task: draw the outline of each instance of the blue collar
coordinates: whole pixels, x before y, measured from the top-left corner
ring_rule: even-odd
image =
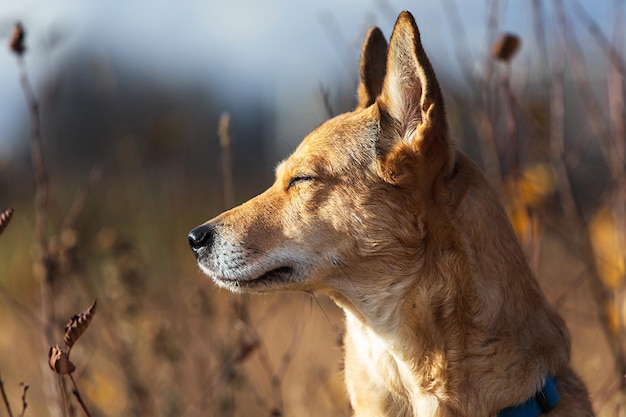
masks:
[[[516,406],[508,407],[502,410],[498,413],[497,417],[537,417],[544,413],[546,413],[553,409],[559,401],[559,396],[556,387],[556,379],[551,377],[547,377],[543,388],[533,396],[525,402]]]

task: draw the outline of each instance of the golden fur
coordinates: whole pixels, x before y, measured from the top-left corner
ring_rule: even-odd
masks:
[[[203,271],[222,287],[238,292],[268,292],[288,289],[329,294],[345,311],[347,326],[345,342],[345,378],[355,416],[494,416],[503,408],[524,402],[540,390],[547,375],[555,377],[561,401],[549,416],[593,416],[586,389],[569,365],[570,337],[562,319],[547,302],[529,268],[498,197],[479,169],[449,139],[443,99],[435,74],[421,44],[419,32],[409,12],[399,16],[388,47],[382,33],[376,27],[369,32],[362,52],[358,106],[354,111],[332,118],[308,135],[292,155],[278,166],[275,183],[264,193],[191,231],[190,241]]]

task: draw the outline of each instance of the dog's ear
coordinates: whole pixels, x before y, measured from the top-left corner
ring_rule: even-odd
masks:
[[[360,70],[360,81],[358,89],[358,98],[357,109],[365,108],[373,104],[381,93],[386,71],[387,43],[381,30],[377,27],[372,27],[368,32],[361,51]]]
[[[454,153],[452,145],[448,138],[447,125],[443,97],[436,76],[429,60],[424,51],[417,26],[412,15],[406,11],[401,13],[395,25],[390,42],[386,65],[386,74],[381,94],[377,101],[381,112],[381,125],[383,134],[377,145],[377,152],[382,159],[380,168],[389,180],[406,175],[406,162],[415,161],[429,170],[433,176],[447,169],[449,173],[453,165]]]

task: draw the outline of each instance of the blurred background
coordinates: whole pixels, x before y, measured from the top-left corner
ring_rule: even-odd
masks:
[[[1,0],[0,11],[0,209],[16,209],[0,219],[0,378],[14,413],[23,407],[21,382],[28,384],[26,416],[83,416],[70,379],[54,374],[48,367],[48,346],[62,343],[65,322],[98,299],[97,313],[87,332],[72,350],[73,377],[88,410],[95,416],[350,416],[341,374],[342,314],[328,298],[297,294],[246,298],[219,291],[199,272],[186,240],[187,231],[233,205],[245,201],[271,185],[275,163],[289,154],[309,131],[331,116],[353,109],[355,103],[359,53],[367,29],[377,24],[388,37],[400,10],[414,13],[426,48],[444,90],[454,139],[482,167],[501,194],[530,263],[548,297],[567,320],[573,336],[573,363],[588,385],[596,409],[601,416],[623,415],[626,366],[626,192],[624,92],[626,7],[622,0],[475,0],[411,1],[397,0],[285,1],[147,1],[86,3],[73,0]],[[38,189],[33,175],[42,164],[32,163],[33,107],[30,87],[36,100],[48,191],[47,203],[34,204]],[[22,55],[9,47],[18,20],[26,31]]]

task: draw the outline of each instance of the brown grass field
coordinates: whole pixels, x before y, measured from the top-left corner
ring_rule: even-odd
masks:
[[[152,416],[157,417],[244,416],[350,416],[341,373],[342,314],[328,298],[299,294],[243,297],[218,290],[198,270],[186,239],[187,231],[231,205],[255,195],[271,183],[271,162],[261,160],[254,170],[238,159],[237,139],[223,123],[220,133],[206,132],[216,142],[205,159],[215,168],[210,176],[200,177],[183,165],[182,158],[161,156],[156,166],[134,141],[121,142],[99,169],[63,176],[64,160],[46,159],[46,126],[39,128],[38,91],[32,91],[27,75],[22,80],[31,115],[30,164],[7,162],[0,165],[0,210],[15,208],[0,217],[0,383],[6,396],[0,403],[0,416]],[[572,334],[573,365],[587,383],[598,416],[626,416],[626,134],[624,109],[626,65],[623,42],[623,5],[615,0],[616,16],[605,36],[575,3],[550,2],[558,21],[555,27],[545,25],[540,1],[527,4],[536,20],[532,37],[523,40],[523,48],[532,48],[543,77],[531,83],[523,75],[527,69],[501,48],[502,32],[495,19],[488,19],[491,55],[469,59],[461,36],[458,40],[458,58],[470,88],[461,89],[443,79],[452,133],[462,147],[484,167],[490,179],[499,189],[529,261],[547,295],[567,321]],[[64,326],[71,317],[87,309],[97,298],[97,309],[92,321],[71,352],[72,378],[50,370],[47,347],[63,343]],[[603,64],[591,74],[587,57],[580,48],[580,33],[589,38]],[[323,90],[318,105],[330,114],[350,100]],[[12,47],[22,75],[29,73],[17,39]],[[177,134],[154,118],[155,130],[169,141]],[[451,1],[446,1],[453,25],[463,25]],[[487,2],[495,9],[500,1]],[[75,389],[85,403],[81,407]]]

